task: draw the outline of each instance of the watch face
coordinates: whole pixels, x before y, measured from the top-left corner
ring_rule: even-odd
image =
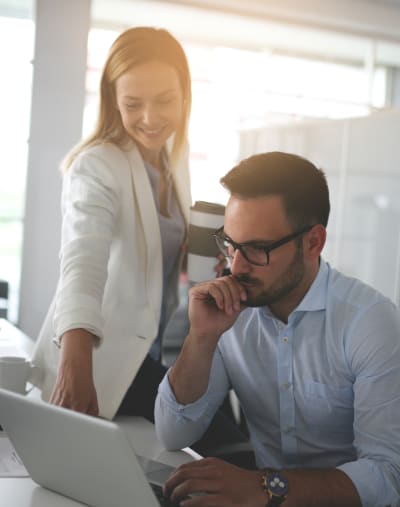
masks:
[[[288,492],[289,488],[288,485],[288,481],[279,474],[277,473],[272,473],[268,475],[268,488],[272,494],[281,497],[281,496],[285,496]]]

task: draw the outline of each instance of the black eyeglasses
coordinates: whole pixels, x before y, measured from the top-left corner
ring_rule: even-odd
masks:
[[[224,234],[223,226],[212,234],[219,249],[223,255],[231,260],[236,250],[239,250],[245,259],[251,264],[259,266],[265,266],[269,264],[271,251],[308,232],[314,225],[309,225],[298,231],[286,236],[281,239],[271,243],[267,244],[257,241],[252,241],[241,243],[237,243]]]

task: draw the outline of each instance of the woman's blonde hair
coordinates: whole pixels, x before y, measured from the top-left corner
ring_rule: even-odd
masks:
[[[170,65],[175,69],[178,75],[183,95],[183,109],[182,120],[175,133],[174,140],[170,155],[170,161],[173,169],[187,138],[188,125],[191,106],[191,82],[189,66],[182,46],[167,30],[150,27],[136,27],[127,30],[120,34],[111,47],[103,69],[100,85],[100,99],[98,119],[93,133],[74,147],[67,155],[61,165],[61,170],[65,172],[82,151],[92,146],[106,142],[110,142],[121,146],[128,140],[128,136],[123,126],[119,112],[116,106],[116,98],[115,85],[118,78],[131,69],[138,65],[152,61],[156,61]]]

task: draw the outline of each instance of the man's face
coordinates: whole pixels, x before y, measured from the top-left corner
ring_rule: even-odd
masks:
[[[245,304],[249,306],[271,306],[283,304],[289,300],[301,300],[305,292],[303,284],[306,268],[304,260],[302,244],[302,236],[293,240],[271,251],[269,255],[269,264],[265,266],[257,266],[248,262],[237,249],[231,263],[231,270],[233,275],[246,289],[248,298]],[[232,195],[226,207],[224,231],[231,239],[238,243],[253,241],[261,242],[266,244],[274,242],[294,232],[287,219],[280,196],[272,196],[248,199],[241,199]]]

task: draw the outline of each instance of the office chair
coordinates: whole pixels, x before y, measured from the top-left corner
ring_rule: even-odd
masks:
[[[0,280],[0,318],[4,318],[7,319],[8,313],[8,306],[9,288],[9,284],[8,282],[4,280]]]

